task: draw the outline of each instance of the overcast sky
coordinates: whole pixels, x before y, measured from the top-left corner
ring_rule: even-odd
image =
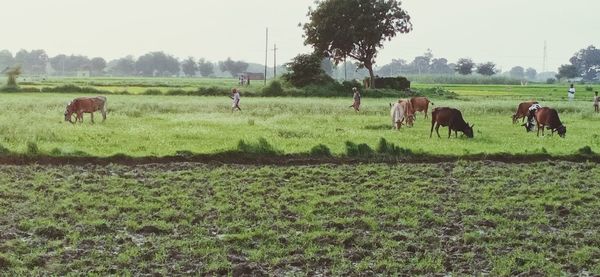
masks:
[[[21,49],[45,49],[50,56],[61,53],[103,57],[109,59],[130,55],[138,56],[150,51],[162,50],[178,57],[203,57],[215,61],[230,57],[251,62],[264,63],[265,27],[269,27],[270,45],[277,42],[279,63],[286,62],[298,53],[311,51],[303,44],[302,31],[298,23],[307,21],[306,13],[313,0],[132,0],[20,0],[16,1],[3,1],[0,20],[3,24],[0,49],[10,49],[13,53]],[[398,36],[386,44],[376,60],[379,66],[399,58],[409,60],[431,48],[435,57],[445,57],[454,62],[461,57],[470,57],[476,62],[494,61],[505,71],[515,65],[530,66],[542,71],[544,40],[548,46],[548,70],[555,70],[559,65],[567,62],[574,52],[591,44],[600,48],[600,1],[596,0],[452,0],[404,0],[402,5],[413,18],[414,29],[412,33]],[[269,64],[273,62],[270,51]]]

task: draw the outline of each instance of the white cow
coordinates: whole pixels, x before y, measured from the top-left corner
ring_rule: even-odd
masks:
[[[400,129],[403,121],[404,121],[405,111],[403,105],[400,103],[396,103],[392,105],[391,106],[390,114],[392,121],[392,125],[394,129]]]

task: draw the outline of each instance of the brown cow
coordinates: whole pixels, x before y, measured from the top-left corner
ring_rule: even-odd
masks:
[[[432,122],[430,134],[430,139],[435,125],[435,129],[439,138],[440,136],[438,130],[440,126],[448,126],[448,138],[450,138],[452,131],[455,131],[455,135],[457,138],[457,131],[461,131],[469,138],[473,138],[473,129],[474,124],[470,126],[464,120],[460,111],[457,109],[445,107],[437,107],[432,112]]]
[[[425,115],[424,119],[425,118],[427,118],[428,114],[428,107],[430,102],[433,106],[435,104],[426,97],[413,97],[410,99],[411,105],[412,103],[413,114],[417,112],[423,111]]]
[[[556,130],[560,137],[564,138],[566,134],[566,126],[564,126],[560,120],[557,110],[550,108],[544,107],[537,110],[535,114],[537,125],[537,134],[539,137],[540,128],[544,136],[544,126],[552,131],[552,135]]]
[[[83,97],[77,98],[71,101],[67,106],[64,114],[65,116],[65,120],[73,123],[78,121],[83,122],[83,113],[91,113],[91,122],[94,123],[93,116],[94,111],[101,111],[103,117],[103,121],[106,120],[106,115],[107,101],[106,97],[102,96],[97,96],[95,97]],[[72,120],[72,115],[76,113],[76,121],[74,122]]]
[[[414,118],[415,118],[413,109],[412,104],[409,99],[401,99],[397,102],[399,103],[403,106],[404,110],[404,117],[406,121],[406,125],[410,127],[412,127],[414,123]]]
[[[540,104],[536,101],[529,101],[527,102],[523,102],[519,104],[515,113],[512,117],[513,123],[513,124],[517,123],[518,119],[523,119],[523,123],[529,112],[529,107],[530,107],[534,104]]]

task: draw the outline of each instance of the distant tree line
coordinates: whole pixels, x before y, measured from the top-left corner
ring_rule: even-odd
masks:
[[[600,81],[600,50],[594,46],[592,45],[580,50],[571,57],[568,64],[564,64],[559,67],[556,77],[558,79],[566,78],[570,79],[575,78],[581,78],[586,81]]]
[[[108,61],[101,57],[90,58],[82,55],[70,55],[60,54],[50,58],[44,50],[21,50],[14,55],[9,50],[0,50],[0,70],[19,64],[24,74],[29,75],[43,75],[47,74],[69,76],[75,75],[80,71],[88,71],[93,76],[109,75],[114,76],[144,76],[148,77],[171,76],[195,76],[199,75],[204,77],[213,76],[217,71],[221,74],[225,72],[234,77],[248,69],[249,64],[243,61],[236,61],[229,58],[223,61],[213,63],[203,58],[197,59],[190,57],[180,61],[178,58],[160,51],[148,53],[136,58],[132,55]]]

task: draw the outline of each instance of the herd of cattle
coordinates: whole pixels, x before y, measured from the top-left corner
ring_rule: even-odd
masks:
[[[543,107],[535,109],[529,109],[533,106],[540,103],[533,101],[527,101],[519,104],[515,113],[512,117],[513,124],[517,123],[519,119],[528,119],[527,123],[522,124],[528,133],[533,130],[533,119],[536,123],[538,137],[541,129],[543,135],[546,128],[552,131],[552,135],[556,131],[560,136],[564,138],[566,133],[566,126],[563,125],[556,110],[551,108]],[[448,137],[451,136],[453,130],[457,138],[457,131],[463,132],[468,138],[473,138],[473,128],[474,124],[470,125],[463,119],[461,111],[457,109],[446,107],[437,107],[432,110],[432,118],[430,136],[431,138],[434,128],[439,138],[439,126],[448,127]],[[396,103],[390,105],[390,113],[393,128],[398,129],[406,122],[407,126],[412,127],[415,119],[415,112],[424,111],[426,119],[430,102],[433,106],[435,104],[425,97],[413,97],[409,99],[401,99]]]
[[[533,110],[529,108],[539,103],[534,101],[524,102],[519,104],[515,113],[512,117],[513,125],[520,119],[528,118],[528,122],[523,124],[528,132],[533,130],[532,119],[536,120],[538,136],[541,129],[543,135],[545,127],[553,132],[557,132],[563,138],[566,133],[566,127],[561,123],[557,110],[545,107]],[[413,97],[409,99],[401,99],[396,103],[390,105],[391,109],[390,112],[393,128],[400,129],[404,122],[408,126],[413,126],[416,112],[424,112],[425,118],[427,118],[430,103],[434,105],[427,97]],[[448,138],[454,130],[456,138],[458,131],[462,132],[469,138],[473,138],[473,125],[469,125],[463,118],[460,110],[447,107],[437,107],[432,110],[432,118],[430,136],[431,138],[434,128],[439,138],[439,126],[448,127]],[[107,98],[103,96],[98,96],[94,97],[82,97],[72,100],[67,106],[64,114],[65,120],[74,123],[78,121],[83,123],[83,113],[91,113],[91,121],[93,124],[93,113],[97,111],[101,112],[104,120],[106,120],[107,106]],[[77,116],[75,122],[71,121],[74,114]]]

